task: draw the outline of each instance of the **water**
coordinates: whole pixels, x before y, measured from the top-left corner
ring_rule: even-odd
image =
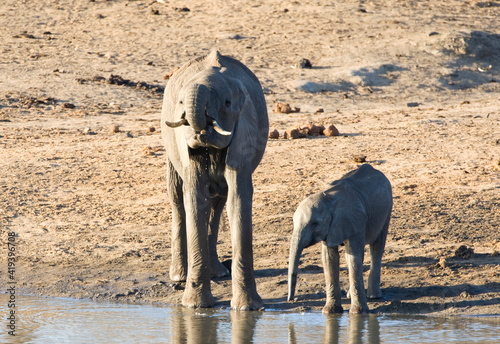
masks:
[[[10,336],[7,331],[7,295],[0,295],[1,314],[0,343],[182,343],[406,343],[500,343],[500,317],[461,317],[441,318],[426,316],[379,315],[351,316],[347,314],[327,316],[317,312],[299,313],[271,311],[259,312],[234,312],[227,309],[194,310],[181,307],[174,307],[147,305],[138,305],[57,298],[32,297],[16,295],[16,337]]]

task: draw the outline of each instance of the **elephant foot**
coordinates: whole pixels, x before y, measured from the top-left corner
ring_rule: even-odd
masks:
[[[381,299],[383,295],[382,294],[381,290],[379,289],[380,290],[370,291],[368,290],[367,294],[367,298],[370,299]]]
[[[362,306],[358,304],[351,304],[349,311],[350,314],[361,314],[368,313],[369,311],[369,309],[367,305],[366,306]]]
[[[187,269],[179,266],[175,266],[173,263],[171,266],[169,275],[171,280],[175,282],[185,282],[187,278]]]
[[[339,313],[343,313],[344,310],[343,309],[341,305],[337,305],[333,302],[327,302],[322,310],[322,313],[326,314]]]
[[[218,260],[214,260],[216,261],[212,261],[210,272],[211,272],[211,278],[219,278],[227,276],[229,276],[229,270]]]
[[[210,287],[210,282],[206,283],[191,282],[187,282],[186,285],[182,300],[182,305],[186,307],[193,308],[206,308],[211,307],[215,304],[215,300],[211,292]]]
[[[260,296],[259,296],[256,291],[251,293],[246,294],[241,292],[239,295],[234,295],[231,301],[231,308],[234,310],[248,311],[253,310],[263,310],[264,306],[263,302]]]

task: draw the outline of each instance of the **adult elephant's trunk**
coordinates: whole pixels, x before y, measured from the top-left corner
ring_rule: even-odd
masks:
[[[207,86],[200,84],[194,84],[188,94],[185,100],[186,102],[186,115],[185,117],[190,126],[196,131],[199,132],[206,129],[207,123],[207,115],[206,110],[209,100],[210,92]]]
[[[294,299],[297,277],[298,271],[299,261],[303,248],[300,242],[300,231],[294,231],[291,241],[290,250],[289,260],[288,279],[288,302]]]

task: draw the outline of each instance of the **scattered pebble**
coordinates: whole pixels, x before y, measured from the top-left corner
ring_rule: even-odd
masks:
[[[120,127],[117,125],[112,125],[110,128],[110,133],[119,133],[120,131]]]
[[[148,128],[148,132],[152,133],[156,131],[156,128],[153,126],[152,126]]]

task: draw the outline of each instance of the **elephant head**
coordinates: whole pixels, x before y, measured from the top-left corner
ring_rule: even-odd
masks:
[[[202,147],[213,147],[219,149],[228,147],[235,133],[237,124],[244,107],[252,105],[248,93],[243,84],[238,80],[228,75],[225,68],[212,67],[199,72],[186,82],[180,91],[174,113],[179,116],[179,120],[173,122],[165,121],[167,127],[174,128],[184,126],[186,142],[190,148],[195,149]]]
[[[304,249],[326,239],[329,229],[331,220],[331,216],[328,212],[329,207],[326,207],[323,200],[318,196],[315,195],[302,201],[294,214],[293,218],[294,228],[290,246],[289,266],[288,277],[288,302],[294,298],[299,262],[301,254]]]

